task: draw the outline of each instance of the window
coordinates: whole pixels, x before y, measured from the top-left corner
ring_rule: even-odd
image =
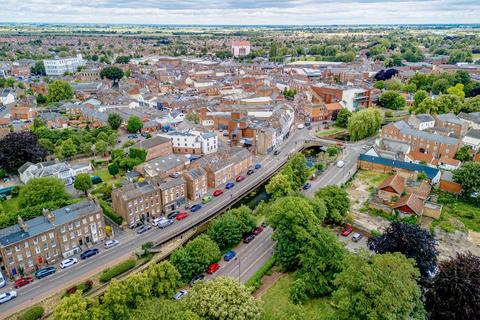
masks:
[[[63,235],[63,242],[66,242],[67,240],[67,236],[65,235]]]
[[[43,246],[44,250],[48,250],[48,243],[44,243]]]
[[[17,261],[19,262],[23,261],[23,257],[22,254],[17,254]]]
[[[13,257],[9,257],[8,259],[8,263],[11,264],[15,263],[14,262]]]
[[[70,224],[69,225],[68,229],[71,230],[73,230],[73,224],[72,223]]]
[[[99,220],[100,220],[100,214],[96,214],[96,219]]]
[[[89,215],[89,221],[92,222],[93,222],[94,218],[92,214],[90,217]]]
[[[20,251],[20,247],[21,246],[17,245],[16,244],[15,249],[16,252]]]
[[[52,239],[54,238],[54,233],[52,232],[49,233],[49,238]]]
[[[56,247],[56,244],[54,239],[51,239],[50,243],[51,247]]]
[[[24,244],[24,248],[28,248],[29,246],[28,242],[25,242]]]
[[[43,242],[46,241],[47,238],[46,235],[42,235],[41,237],[41,241]]]
[[[75,237],[74,232],[71,232],[70,235],[70,239],[74,239]]]
[[[54,251],[54,256],[58,256],[58,251],[56,248]]]
[[[26,255],[27,259],[29,257],[31,257],[31,251],[30,250],[26,250],[25,254],[26,252]]]
[[[28,259],[28,265],[29,267],[33,267],[33,263],[32,259]]]
[[[60,231],[62,233],[66,232],[65,231],[65,226],[61,226]]]
[[[35,250],[37,254],[40,254],[41,251],[39,247],[35,247]]]
[[[75,223],[75,227],[78,228],[82,225],[81,224],[80,221],[76,221]]]
[[[48,252],[45,254],[46,258],[46,259],[50,259],[50,253]]]
[[[9,249],[6,249],[7,255],[11,255],[12,253],[12,252],[11,248],[7,248]]]
[[[67,251],[71,248],[70,247],[68,244],[65,244],[64,248],[65,246],[65,251]]]
[[[87,224],[87,220],[85,217],[83,220],[82,218],[82,222],[84,225]]]

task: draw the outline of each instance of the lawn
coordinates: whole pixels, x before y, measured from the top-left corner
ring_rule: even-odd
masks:
[[[316,132],[316,136],[319,137],[324,137],[337,134],[340,133],[346,132],[346,129],[342,128],[334,127],[332,129],[326,130],[321,130]]]
[[[293,281],[293,276],[289,274],[285,274],[260,298],[264,303],[264,308],[265,312],[263,320],[277,320],[300,319],[322,319],[333,318],[334,312],[333,308],[329,304],[329,298],[312,299],[303,305],[294,305],[289,298],[289,291]]]
[[[443,230],[448,231],[448,227],[456,224],[450,219],[453,218],[458,219],[464,224],[466,228],[480,233],[480,208],[473,205],[465,202],[460,199],[456,199],[454,196],[442,193],[439,197],[439,202],[443,204],[442,214],[440,226],[444,226]]]
[[[19,204],[19,199],[20,199],[17,195],[17,197],[12,198],[2,202],[3,203],[1,203],[5,212],[8,213],[16,212],[20,209]]]
[[[387,178],[390,174],[367,170],[359,170],[355,175],[354,179],[357,180],[357,179],[361,181],[361,182],[369,187],[369,189],[376,188]]]
[[[113,179],[113,176],[109,174],[108,169],[106,168],[101,168],[103,169],[98,169],[94,171],[95,172],[91,175],[98,176],[105,182],[107,182]]]

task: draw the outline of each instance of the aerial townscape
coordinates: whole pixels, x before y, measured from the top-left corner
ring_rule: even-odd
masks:
[[[130,1],[110,2],[6,0],[7,15],[0,16],[0,319],[99,320],[298,320],[309,319],[408,320],[480,320],[480,23],[480,3],[466,0],[461,11],[455,1],[358,1],[226,1]]]

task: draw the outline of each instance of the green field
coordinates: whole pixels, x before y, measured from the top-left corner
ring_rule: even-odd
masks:
[[[9,199],[1,203],[5,212],[7,213],[11,213],[16,212],[19,210],[19,197],[15,197],[10,199]]]
[[[346,132],[346,129],[342,128],[340,128],[334,127],[334,128],[326,130],[317,131],[316,134],[317,137],[323,137],[333,135],[340,133]]]
[[[439,202],[443,204],[442,215],[439,224],[445,231],[449,231],[449,227],[462,230],[459,227],[455,228],[455,224],[452,220],[456,219],[460,221],[464,224],[466,228],[480,233],[480,208],[456,198],[454,196],[447,194],[441,194],[439,198]]]

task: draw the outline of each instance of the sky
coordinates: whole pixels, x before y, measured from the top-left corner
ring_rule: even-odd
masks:
[[[420,24],[443,23],[480,23],[480,0],[313,0],[189,0],[185,1],[165,0],[0,0],[0,7],[3,12],[0,16],[0,22],[37,22],[60,23],[117,23],[140,24],[158,24],[251,25],[320,25],[343,24]]]

